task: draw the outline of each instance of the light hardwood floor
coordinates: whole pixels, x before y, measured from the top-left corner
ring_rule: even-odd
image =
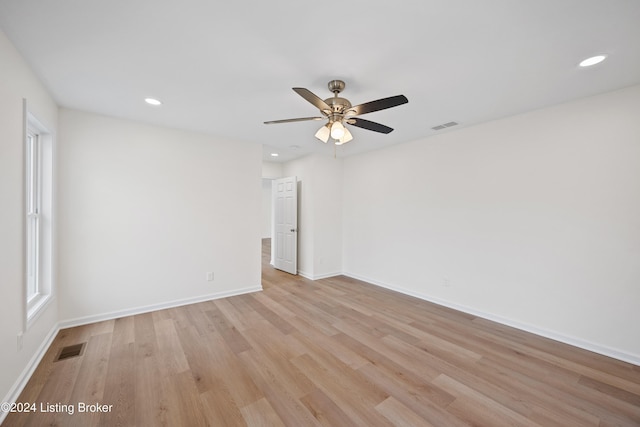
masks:
[[[19,402],[74,405],[75,414],[55,413],[10,414],[2,426],[247,426],[539,426],[640,426],[640,368],[345,277],[311,281],[270,268],[267,242],[263,257],[263,292],[233,297],[61,330],[22,394]],[[87,341],[84,355],[53,363],[61,347]],[[113,405],[107,413],[78,413],[79,402]]]

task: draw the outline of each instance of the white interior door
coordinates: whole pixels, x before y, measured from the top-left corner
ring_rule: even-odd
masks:
[[[292,274],[297,274],[297,178],[294,176],[274,180],[273,183],[274,233],[272,239],[272,255],[274,267]]]

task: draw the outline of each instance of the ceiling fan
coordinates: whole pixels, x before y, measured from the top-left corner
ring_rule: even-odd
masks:
[[[347,99],[337,96],[345,87],[345,83],[340,80],[333,80],[328,83],[328,88],[335,96],[323,100],[305,88],[293,88],[293,90],[320,110],[322,117],[309,117],[269,121],[264,122],[264,124],[273,124],[328,119],[327,123],[316,132],[315,137],[327,144],[330,137],[335,140],[335,145],[341,145],[354,139],[345,124],[349,124],[360,128],[386,134],[390,133],[394,129],[381,124],[356,117],[365,114],[398,106],[407,103],[408,99],[403,95],[399,95],[381,99],[353,106]]]

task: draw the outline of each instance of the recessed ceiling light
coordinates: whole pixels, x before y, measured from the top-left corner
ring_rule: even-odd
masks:
[[[271,153],[271,156],[273,157],[277,157],[280,155],[277,153]]]
[[[589,67],[597,64],[600,63],[606,59],[607,55],[597,55],[592,57],[585,59],[579,63],[580,68],[581,67]]]
[[[162,102],[154,98],[145,98],[145,102],[151,105],[156,106],[162,105]]]

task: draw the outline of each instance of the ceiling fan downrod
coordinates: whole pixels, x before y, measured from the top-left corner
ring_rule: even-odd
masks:
[[[344,89],[346,85],[344,81],[338,80],[333,80],[328,83],[328,87],[331,92],[337,97],[337,93],[338,95]]]

